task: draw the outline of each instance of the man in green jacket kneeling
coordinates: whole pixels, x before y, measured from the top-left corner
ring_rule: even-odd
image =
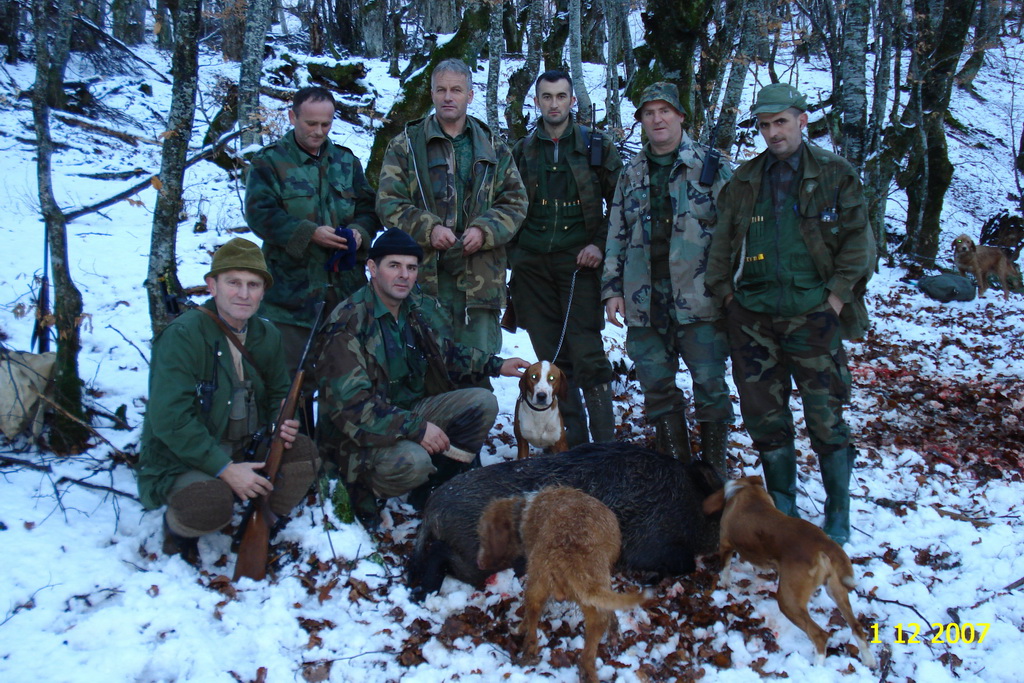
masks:
[[[215,254],[210,272],[204,277],[212,296],[208,302],[179,316],[154,340],[149,381],[149,401],[144,420],[138,479],[140,498],[147,510],[165,506],[163,552],[180,555],[192,564],[198,561],[197,538],[219,530],[230,522],[235,499],[246,500],[269,493],[271,510],[284,516],[303,499],[319,468],[319,458],[312,440],[298,433],[299,422],[288,419],[280,429],[286,448],[275,485],[259,473],[263,452],[250,453],[254,434],[274,420],[290,387],[278,330],[272,324],[254,315],[273,280],[258,245],[237,237],[224,244]]]

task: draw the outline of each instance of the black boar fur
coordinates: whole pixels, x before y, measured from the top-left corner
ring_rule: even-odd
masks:
[[[481,514],[491,500],[536,491],[551,484],[577,488],[605,503],[618,517],[622,535],[622,548],[617,568],[666,575],[687,573],[695,570],[695,555],[715,551],[718,546],[718,518],[707,518],[702,511],[703,499],[724,485],[714,469],[699,460],[685,465],[671,458],[633,444],[613,442],[598,444],[584,444],[564,453],[500,463],[462,473],[433,492],[427,502],[407,574],[414,601],[438,590],[447,573],[480,589],[491,572],[478,569],[476,562],[479,545],[476,527]]]

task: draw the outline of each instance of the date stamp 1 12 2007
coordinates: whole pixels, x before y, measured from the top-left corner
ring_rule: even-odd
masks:
[[[894,632],[893,644],[920,644],[924,642],[921,638],[929,639],[930,643],[967,644],[981,644],[984,640],[990,627],[991,623],[947,623],[935,622],[930,624],[931,629],[922,635],[922,625],[914,622],[896,624]],[[877,623],[872,623],[871,628],[873,636],[871,643],[876,644],[884,642],[881,639],[889,629],[884,629]]]

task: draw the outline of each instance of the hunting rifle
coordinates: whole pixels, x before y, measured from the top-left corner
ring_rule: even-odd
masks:
[[[233,581],[237,581],[244,576],[260,582],[265,578],[269,556],[269,544],[271,531],[278,519],[270,507],[268,493],[250,500],[243,517],[241,536]],[[279,434],[284,421],[293,419],[298,406],[305,372],[304,365],[320,323],[324,306],[322,302],[317,304],[314,322],[286,400],[280,411],[273,429],[273,437],[264,466],[264,474],[274,485],[280,467],[284,449],[284,442]]]

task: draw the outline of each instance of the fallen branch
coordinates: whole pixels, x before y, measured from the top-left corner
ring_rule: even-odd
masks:
[[[138,497],[132,494],[107,486],[96,484],[83,480],[65,476],[62,476],[55,482],[54,487],[63,483],[70,483],[91,489],[115,494],[124,497],[129,498],[137,502],[139,501]],[[28,461],[23,460],[5,455],[0,455],[0,462],[12,464],[17,466],[24,467],[43,472],[53,474],[53,469],[48,465],[42,465]]]
[[[117,203],[151,186],[153,180],[158,175],[151,175],[144,180],[114,196],[94,204],[66,213],[65,220],[69,222]],[[207,146],[194,156],[185,162],[184,168],[187,168],[201,160],[210,157],[219,147],[240,136],[246,128],[225,136]]]
[[[138,346],[131,340],[124,335],[121,331],[114,327],[108,324],[106,328],[114,331],[131,346],[137,351],[144,361],[147,365],[151,364],[149,360]]]
[[[148,144],[159,145],[159,141],[138,136],[105,127],[87,120],[70,116],[66,114],[54,114],[54,118],[68,125],[80,128],[112,137],[137,147],[139,142],[143,142]]]
[[[59,412],[65,417],[73,421],[86,429],[113,449],[117,457],[124,462],[128,462],[129,456],[118,448],[110,441],[96,430],[93,426],[87,423],[71,413],[51,399],[43,394],[39,394],[39,398],[43,400]]]

